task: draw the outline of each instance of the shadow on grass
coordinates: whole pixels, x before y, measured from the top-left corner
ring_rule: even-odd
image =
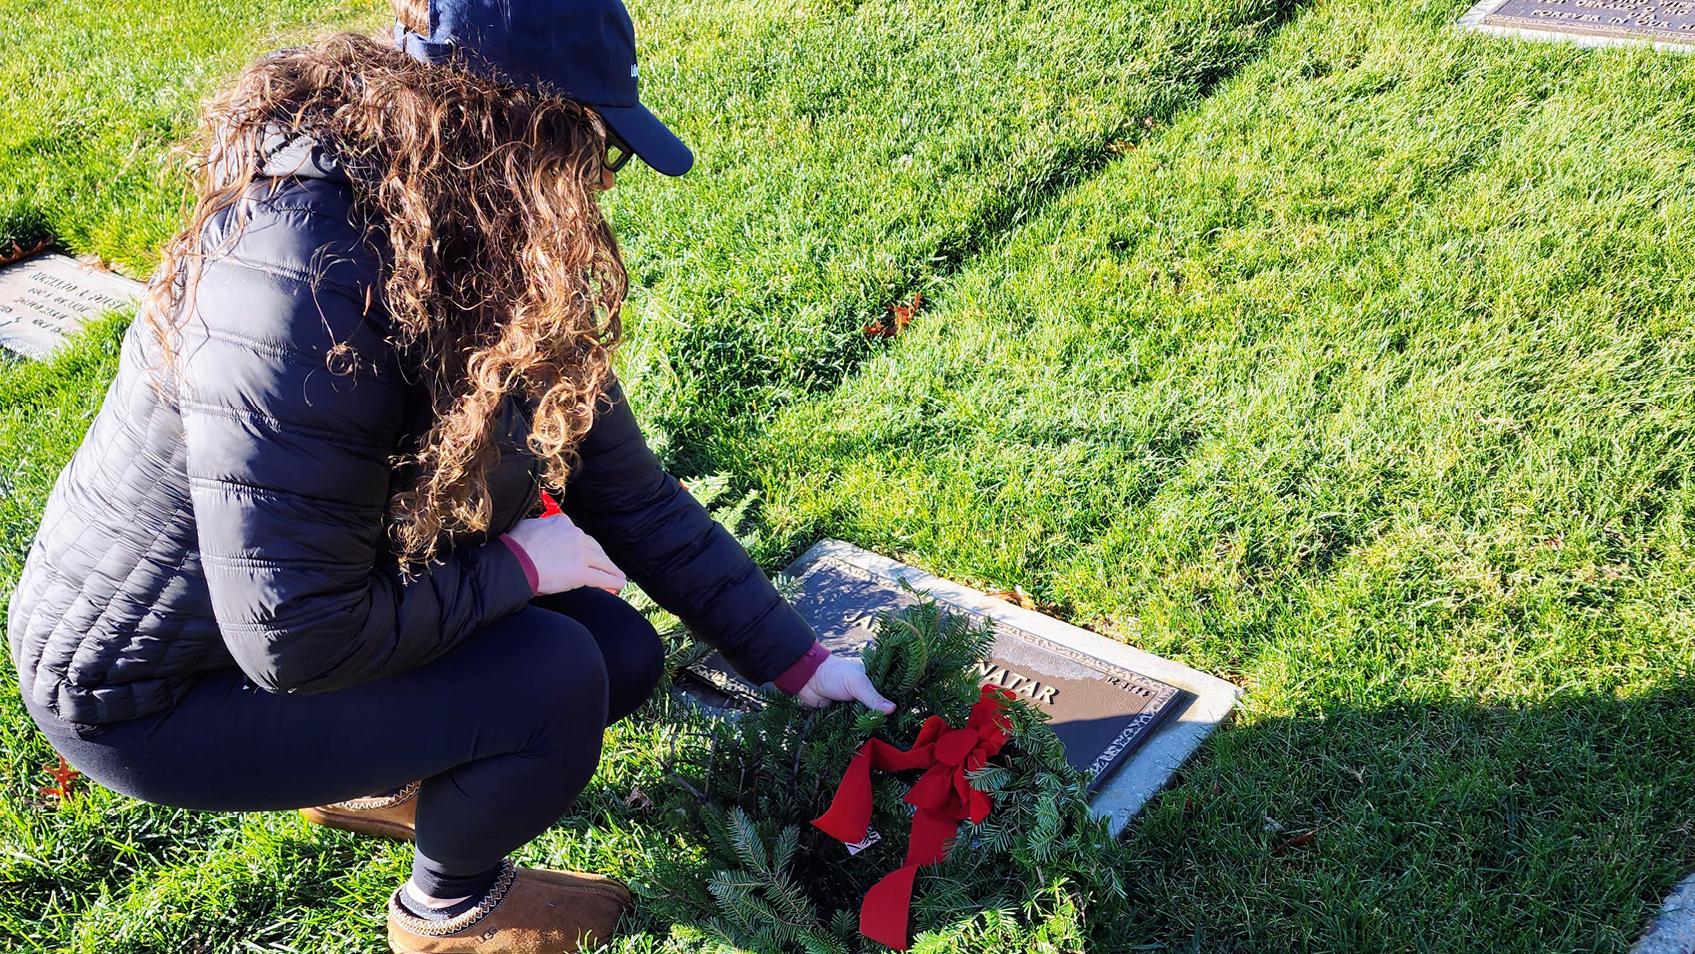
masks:
[[[1178,30],[1149,32],[1146,42],[1176,51],[1151,58],[1148,75],[1125,87],[1122,101],[1102,103],[1102,109],[1126,109],[1131,113],[1100,135],[1084,140],[1057,140],[1049,154],[1021,158],[1002,178],[999,191],[937,236],[933,245],[907,263],[887,283],[888,301],[903,302],[920,292],[929,298],[983,253],[998,246],[1023,223],[1032,220],[1065,192],[1095,177],[1124,152],[1157,135],[1184,113],[1200,107],[1217,87],[1258,59],[1286,23],[1310,4],[1310,0],[1253,0],[1243,22],[1222,25],[1207,19],[1175,24]],[[805,302],[828,309],[820,326],[834,330],[820,337],[786,342],[780,347],[748,347],[746,325],[696,319],[666,348],[677,362],[711,383],[710,391],[692,404],[669,411],[654,421],[667,434],[668,463],[680,473],[699,475],[736,470],[732,449],[746,444],[771,408],[833,392],[888,342],[859,330],[880,305],[855,295],[843,300]]]
[[[1397,703],[1380,708],[1337,706],[1291,716],[1259,718],[1221,732],[1126,835],[1138,860],[1136,937],[1160,937],[1175,950],[1222,952],[1277,951],[1587,952],[1627,950],[1673,885],[1695,867],[1695,680],[1686,674],[1651,689],[1617,696],[1558,693],[1537,704]]]

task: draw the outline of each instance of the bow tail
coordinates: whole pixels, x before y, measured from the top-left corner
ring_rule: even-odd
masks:
[[[909,863],[887,874],[868,890],[862,902],[859,930],[863,936],[897,950],[907,950],[910,908],[918,865]]]
[[[873,759],[872,746],[882,745],[881,741],[872,739],[860,748],[851,759],[829,807],[824,814],[813,820],[812,824],[831,837],[848,844],[855,844],[865,839],[872,809],[871,771]]]
[[[911,824],[906,863],[920,865],[938,863],[945,858],[949,843],[957,833],[960,819],[955,811],[921,809],[915,813]]]
[[[910,909],[918,868],[939,862],[945,857],[948,843],[958,829],[958,819],[947,817],[946,813],[921,808],[914,816],[905,864],[882,878],[864,895],[858,928],[863,936],[898,950],[907,950],[910,927]]]

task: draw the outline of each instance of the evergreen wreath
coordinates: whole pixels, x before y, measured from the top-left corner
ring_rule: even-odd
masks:
[[[904,859],[911,813],[902,798],[916,775],[877,773],[873,783],[873,827],[882,839],[854,855],[809,823],[824,811],[854,751],[874,734],[906,749],[932,713],[962,726],[978,691],[976,662],[988,655],[992,631],[923,598],[908,610],[880,615],[864,663],[873,683],[899,707],[889,716],[844,703],[816,711],[783,694],[767,693],[764,708],[728,719],[699,717],[709,743],[689,747],[673,766],[675,781],[695,796],[694,819],[709,836],[710,854],[704,865],[678,861],[643,892],[655,913],[679,924],[694,924],[722,942],[753,951],[841,952],[884,949],[856,933],[859,904],[867,889]],[[982,825],[963,824],[946,862],[920,870],[911,913],[915,950],[924,950],[923,932],[944,927],[954,938],[973,937],[995,949],[1084,950],[1107,926],[1123,926],[1129,909],[1122,876],[1129,854],[1089,812],[1087,777],[1066,763],[1062,745],[1039,712],[1021,700],[1008,704],[1012,740],[987,767],[970,775],[972,785],[994,796],[994,809]]]

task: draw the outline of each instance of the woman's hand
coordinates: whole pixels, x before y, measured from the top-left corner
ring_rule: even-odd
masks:
[[[796,695],[801,701],[814,708],[820,708],[833,701],[858,701],[869,708],[886,713],[894,712],[895,705],[878,693],[858,661],[831,655],[822,662],[809,680]]]
[[[600,545],[562,513],[546,517],[522,520],[506,534],[523,549],[534,565],[537,575],[537,595],[547,595],[589,586],[616,591],[623,588],[627,582],[625,575],[611,560]]]

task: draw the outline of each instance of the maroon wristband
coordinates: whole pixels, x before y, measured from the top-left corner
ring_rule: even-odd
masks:
[[[815,640],[812,646],[800,658],[773,681],[776,687],[787,694],[795,695],[808,683],[823,661],[831,655],[830,651],[820,643]]]
[[[539,573],[530,556],[518,542],[507,534],[502,534],[499,538],[515,556],[519,562],[527,579],[532,595],[539,593]]]

